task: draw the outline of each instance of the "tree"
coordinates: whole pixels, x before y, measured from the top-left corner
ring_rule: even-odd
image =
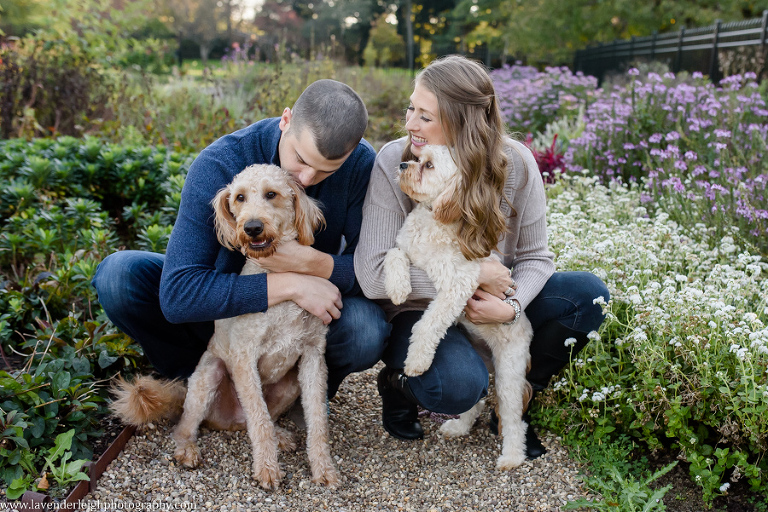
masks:
[[[212,44],[219,35],[231,33],[232,29],[232,16],[241,2],[234,0],[160,0],[158,5],[166,21],[176,35],[180,49],[183,39],[189,39],[195,41],[199,46],[201,59],[204,65],[207,64]]]
[[[401,61],[405,56],[405,43],[401,35],[397,33],[397,28],[386,20],[391,13],[384,13],[371,23],[371,26],[368,42],[364,51],[365,63],[370,66],[380,66],[385,67],[394,62]]]
[[[39,18],[38,13],[44,10],[40,0],[4,0],[0,9],[0,34],[4,34],[7,36],[21,36],[39,26]]]

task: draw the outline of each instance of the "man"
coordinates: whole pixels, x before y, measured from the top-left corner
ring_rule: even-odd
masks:
[[[328,396],[333,397],[346,375],[369,368],[378,362],[390,329],[380,308],[359,293],[353,267],[353,254],[358,241],[362,206],[376,153],[362,137],[367,125],[367,111],[361,98],[347,85],[331,80],[320,80],[308,86],[291,109],[286,108],[279,118],[266,119],[219,139],[201,152],[190,167],[182,193],[180,209],[165,256],[141,251],[123,251],[110,255],[100,264],[93,282],[109,320],[140,343],[157,372],[171,378],[189,377],[203,353],[214,330],[214,320],[263,311],[280,302],[292,300],[330,326],[327,340]],[[316,234],[314,246],[301,246],[296,242],[282,245],[274,255],[259,261],[272,272],[267,274],[240,276],[245,256],[221,247],[215,234],[211,199],[239,173],[251,164],[276,164],[287,170],[309,195],[320,202],[327,226]],[[223,394],[232,387],[222,383]]]

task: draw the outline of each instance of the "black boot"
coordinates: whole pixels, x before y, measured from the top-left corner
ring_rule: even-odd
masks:
[[[377,380],[378,390],[382,400],[382,422],[384,427],[390,435],[399,439],[406,440],[422,439],[424,434],[418,419],[418,402],[408,386],[407,377],[399,370],[386,367],[379,374]]]
[[[531,417],[527,411],[523,415],[523,419],[527,424],[525,445],[526,443],[526,454],[528,459],[535,459],[540,457],[546,453],[546,449],[541,442],[537,435],[531,422]]]
[[[526,438],[525,442],[526,448],[526,455],[529,460],[532,460],[540,457],[546,453],[546,449],[539,439],[531,423],[531,419],[529,414],[527,411],[523,414],[522,418],[528,426],[526,430]],[[499,435],[499,420],[497,415],[495,409],[492,409],[489,425],[489,428],[494,435]]]

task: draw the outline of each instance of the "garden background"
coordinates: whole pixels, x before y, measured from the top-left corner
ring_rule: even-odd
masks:
[[[768,259],[768,173],[765,166],[768,115],[764,49],[747,58],[717,85],[699,74],[671,74],[660,63],[638,63],[601,83],[563,67],[575,50],[591,42],[705,24],[717,17],[730,21],[759,15],[760,2],[606,2],[599,9],[587,2],[539,0],[526,5],[502,0],[395,4],[355,1],[310,3],[269,1],[251,19],[245,2],[77,0],[18,0],[2,3],[0,65],[0,343],[4,369],[0,374],[0,478],[8,500],[39,486],[44,471],[51,495],[61,494],[78,479],[102,432],[110,379],[147,368],[139,346],[108,322],[89,283],[99,262],[113,251],[131,248],[163,252],[174,221],[187,168],[200,149],[222,135],[281,112],[315,78],[333,78],[348,83],[361,94],[371,112],[367,137],[377,148],[400,134],[412,77],[407,68],[403,14],[410,5],[416,69],[447,49],[489,61],[508,127],[533,148],[548,189],[550,243],[559,270],[590,270],[606,281],[611,292],[605,325],[539,401],[535,421],[562,436],[576,457],[590,464],[585,484],[600,498],[571,505],[604,510],[662,510],[671,487],[657,483],[679,460],[707,506],[724,507],[734,495],[749,510],[768,510]]]

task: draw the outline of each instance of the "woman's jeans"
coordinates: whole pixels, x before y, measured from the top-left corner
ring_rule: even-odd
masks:
[[[556,272],[548,281],[540,293],[525,310],[534,330],[531,346],[531,368],[527,377],[535,389],[543,389],[554,375],[586,344],[588,333],[599,328],[604,318],[601,306],[592,302],[601,295],[608,302],[609,293],[604,283],[593,274],[586,272]],[[473,347],[462,328],[453,325],[439,344],[431,368],[422,375],[407,378],[412,393],[423,407],[431,411],[448,414],[459,414],[468,410],[487,394],[489,379],[488,371],[483,360]],[[402,370],[407,354],[412,327],[423,316],[421,311],[402,312],[392,319],[392,333],[382,358],[387,366]],[[574,346],[565,346],[565,340],[572,337],[578,340]]]
[[[101,304],[110,320],[119,328],[138,342],[151,363],[160,374],[170,378],[185,378],[192,374],[214,331],[214,321],[174,324],[167,321],[161,310],[159,300],[159,287],[164,255],[140,251],[121,251],[108,256],[99,266],[93,280]],[[347,296],[342,298],[343,304],[340,318],[330,323],[327,337],[326,358],[328,369],[328,396],[333,397],[344,378],[351,373],[365,370],[373,366],[379,361],[391,328],[381,308],[363,296]]]

